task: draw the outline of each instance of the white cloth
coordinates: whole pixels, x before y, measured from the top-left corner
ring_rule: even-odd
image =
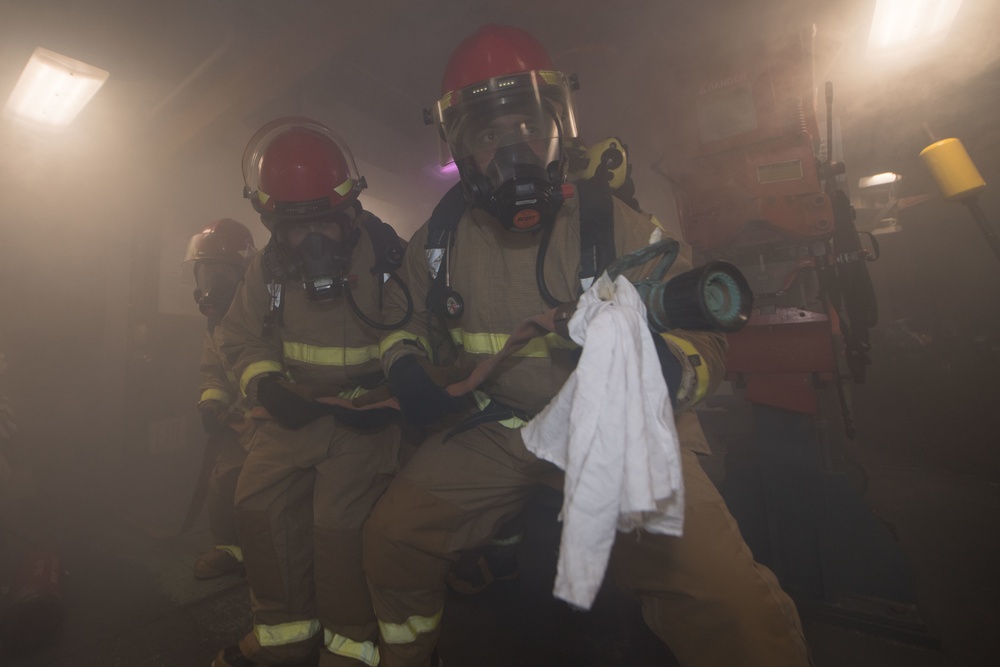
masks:
[[[560,517],[563,523],[554,595],[578,607],[589,609],[603,580],[616,530],[624,532],[638,529],[679,536],[683,527],[684,495],[678,440],[669,395],[646,320],[646,310],[634,286],[621,276],[613,284],[605,273],[581,298],[568,326],[572,339],[584,347],[578,366],[550,404],[521,430],[529,451],[565,470],[564,501]]]

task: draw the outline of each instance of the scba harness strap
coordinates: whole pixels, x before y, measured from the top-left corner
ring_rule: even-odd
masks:
[[[572,182],[580,203],[580,268],[579,277],[582,294],[616,257],[613,222],[613,199],[620,189],[630,195],[634,190],[629,177],[619,190],[611,190],[607,168],[598,168],[592,177]],[[434,280],[427,294],[425,305],[428,310],[438,315],[447,316],[449,299],[454,299],[454,294],[450,288],[448,270],[448,254],[455,241],[455,231],[468,206],[463,184],[459,181],[446,193],[435,207],[428,222],[428,236],[424,247],[429,271]],[[638,210],[635,200],[630,198],[623,201]]]
[[[628,198],[622,200],[638,211],[638,204],[632,196],[634,190],[630,176],[619,189],[612,190],[607,166],[603,165],[598,167],[592,177],[574,181],[575,190],[580,202],[580,294],[587,290],[594,281],[616,258],[614,235],[613,198],[620,189]],[[448,191],[435,207],[428,223],[428,233],[425,249],[429,271],[433,278],[424,306],[433,313],[447,318],[456,301],[461,305],[461,298],[451,290],[448,262],[448,254],[455,241],[455,231],[468,206],[463,184],[459,182]],[[464,419],[446,434],[445,440],[485,423],[513,421],[524,424],[534,415],[489,398],[487,404],[478,412]]]

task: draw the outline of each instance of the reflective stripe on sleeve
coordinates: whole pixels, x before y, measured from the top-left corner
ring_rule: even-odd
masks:
[[[283,345],[284,358],[310,364],[325,366],[350,366],[359,365],[379,358],[379,351],[378,346],[374,345],[353,348],[337,347],[322,347],[286,341]]]
[[[261,647],[276,646],[281,646],[307,640],[320,632],[321,626],[318,619],[309,619],[311,620],[296,621],[275,625],[255,625],[253,631]]]
[[[689,368],[693,369],[695,380],[693,389],[679,392],[677,399],[678,404],[688,408],[698,403],[706,397],[710,386],[710,375],[708,367],[703,361],[698,351],[689,340],[666,333],[661,334],[665,341],[677,348],[683,353],[688,361],[684,365],[685,370]],[[686,384],[682,381],[682,387]]]
[[[246,396],[246,390],[249,383],[255,376],[271,373],[281,373],[283,369],[279,361],[268,360],[251,363],[243,372],[240,379],[240,391]]]
[[[469,353],[490,355],[498,353],[510,337],[510,334],[484,333],[468,333],[458,327],[450,330],[453,341],[464,348]],[[549,351],[556,348],[573,349],[579,347],[575,342],[566,339],[554,333],[550,333],[543,336],[530,340],[524,347],[513,353],[513,356],[524,357],[546,358],[550,356]]]
[[[385,354],[388,349],[399,342],[409,340],[416,341],[426,350],[430,349],[429,341],[425,338],[404,330],[399,330],[391,333],[382,339],[379,346],[379,352],[380,356]]]
[[[380,633],[383,640],[390,644],[404,644],[414,642],[420,634],[424,634],[433,631],[439,626],[443,609],[432,616],[411,616],[403,624],[393,624],[379,620]]]
[[[356,660],[371,667],[379,665],[379,655],[378,648],[373,641],[358,642],[324,629],[324,642],[327,649],[333,654]]]
[[[198,402],[200,403],[211,400],[215,400],[227,404],[230,402],[230,398],[227,392],[216,388],[210,388],[203,391]]]

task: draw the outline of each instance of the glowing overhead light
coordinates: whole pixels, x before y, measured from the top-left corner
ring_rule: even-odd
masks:
[[[954,19],[963,0],[877,0],[869,42],[869,52],[881,52],[910,47],[921,42],[943,37]]]
[[[5,115],[49,126],[64,126],[69,124],[94,96],[108,78],[109,72],[39,46],[32,55],[8,100],[4,111]]]
[[[901,176],[893,172],[886,172],[878,174],[863,177],[859,179],[859,188],[867,188],[882,185],[891,184],[901,180]]]

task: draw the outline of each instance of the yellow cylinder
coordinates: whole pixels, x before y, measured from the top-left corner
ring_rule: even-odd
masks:
[[[933,177],[944,198],[949,201],[960,201],[978,193],[985,188],[986,184],[960,141],[954,137],[935,142],[921,151],[920,156]]]

